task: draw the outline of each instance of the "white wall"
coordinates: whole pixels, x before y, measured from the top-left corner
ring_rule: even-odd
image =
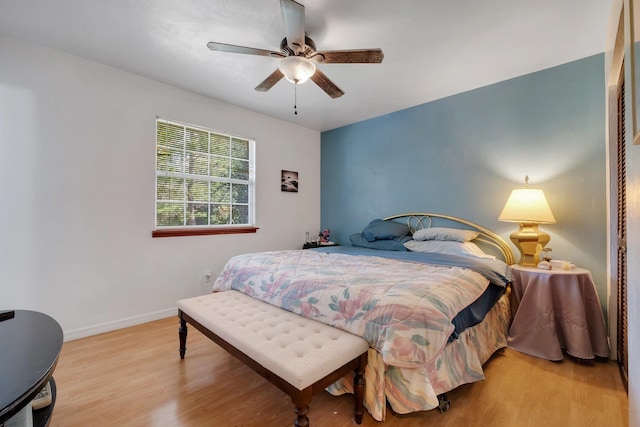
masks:
[[[204,293],[203,274],[209,269],[215,276],[231,256],[245,252],[302,247],[305,230],[316,231],[320,228],[320,133],[80,58],[0,36],[0,309],[30,309],[44,312],[59,320],[67,340],[175,314],[176,300]],[[155,116],[190,123],[257,140],[257,234],[163,238],[151,238],[154,225]],[[299,171],[300,193],[280,192],[280,169]]]

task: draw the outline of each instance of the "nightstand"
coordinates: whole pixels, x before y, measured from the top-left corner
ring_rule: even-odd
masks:
[[[338,244],[334,242],[326,243],[317,243],[313,242],[315,243],[304,243],[303,248],[304,249],[308,249],[333,246],[338,246]]]
[[[513,265],[512,270],[513,283],[510,298],[513,321],[509,331],[508,346],[523,353],[550,360],[558,361],[563,359],[563,348],[570,355],[580,359],[607,358],[609,353],[606,327],[600,303],[590,270],[579,268],[569,270],[555,269],[549,270]]]

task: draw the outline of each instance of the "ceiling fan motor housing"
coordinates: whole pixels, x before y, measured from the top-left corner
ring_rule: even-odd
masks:
[[[316,46],[314,41],[309,37],[305,35],[305,45],[298,56],[308,56],[316,52]],[[281,40],[280,46],[280,51],[287,56],[296,56],[296,53],[289,47],[287,41],[286,37]]]

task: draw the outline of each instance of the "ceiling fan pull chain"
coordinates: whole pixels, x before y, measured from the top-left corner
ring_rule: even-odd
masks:
[[[297,86],[298,82],[296,80],[294,83],[294,115],[297,115]]]

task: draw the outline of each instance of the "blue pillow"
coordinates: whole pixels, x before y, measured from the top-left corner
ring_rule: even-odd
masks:
[[[362,233],[355,233],[350,236],[350,239],[353,246],[359,247],[363,247],[372,249],[392,251],[408,251],[403,244],[408,241],[411,240],[411,236],[406,236],[398,237],[394,239],[377,240],[371,242],[366,239]]]
[[[399,237],[407,236],[410,232],[409,228],[407,225],[392,221],[387,221],[380,219],[375,219],[368,224],[362,231],[362,233],[367,241],[371,242],[377,240],[390,240]]]

